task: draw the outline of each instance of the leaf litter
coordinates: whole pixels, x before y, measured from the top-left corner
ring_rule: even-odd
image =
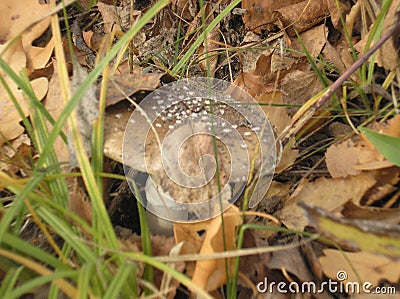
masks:
[[[353,134],[344,117],[339,120],[338,106],[333,97],[323,108],[327,113],[317,115],[301,127],[301,134],[294,135],[284,146],[272,185],[257,211],[271,213],[280,219],[284,227],[300,232],[314,230],[338,243],[345,252],[334,249],[329,245],[315,241],[309,247],[316,258],[304,262],[305,246],[275,252],[261,257],[262,264],[255,263],[239,267],[255,286],[265,275],[290,282],[291,276],[300,281],[310,281],[314,277],[337,280],[337,272],[344,269],[348,275],[347,281],[369,281],[376,286],[387,280],[392,285],[398,285],[400,277],[396,266],[399,260],[398,242],[400,170],[375,148],[364,134]],[[294,114],[353,64],[352,49],[345,37],[348,33],[356,50],[362,55],[379,13],[379,8],[374,1],[356,1],[352,5],[347,1],[302,1],[298,0],[278,1],[243,0],[241,6],[246,12],[242,15],[230,14],[208,37],[207,42],[198,49],[187,69],[188,76],[206,75],[205,55],[211,56],[209,73],[224,78],[233,77],[234,83],[250,93],[260,104],[274,127],[277,138],[281,137],[292,124]],[[169,70],[193,40],[188,36],[199,28],[200,13],[198,3],[192,0],[176,0],[135,37],[129,54],[137,65],[130,65],[126,56],[108,82],[103,154],[111,161],[122,163],[121,152],[123,133],[134,106],[127,99],[138,102],[149,92],[170,80]],[[24,71],[32,78],[46,67],[51,72],[30,81],[37,97],[56,120],[62,108],[58,86],[56,65],[52,59],[53,40],[44,34],[50,23],[48,5],[36,3],[20,5],[17,1],[0,9],[5,21],[0,27],[0,57],[17,73]],[[152,236],[154,255],[209,254],[236,249],[235,229],[243,223],[273,225],[270,221],[256,217],[241,218],[238,208],[233,206],[220,217],[197,224],[174,224],[174,238]],[[115,5],[100,0],[93,8],[103,23],[95,26],[83,17],[79,17],[85,51],[77,43],[74,48],[83,67],[92,68],[96,62],[85,59],[91,54],[100,55],[105,51],[104,39],[114,34],[117,38],[133,25],[145,10],[139,5],[133,9],[128,0]],[[1,171],[22,175],[26,172],[10,161],[16,155],[27,164],[33,150],[12,100],[2,84],[0,88],[0,119]],[[195,283],[209,291],[218,292],[227,282],[227,275],[232,269],[234,258],[202,260],[177,264],[175,268],[192,278]],[[391,71],[398,72],[398,44],[395,37],[382,45],[374,58],[378,69],[374,81],[381,84]],[[262,248],[282,244],[297,244],[299,240],[274,231],[252,230],[247,237],[249,246]],[[91,211],[85,188],[76,180],[70,180],[70,208],[87,221],[91,222]],[[115,225],[125,251],[141,251],[140,239],[131,233],[133,223],[120,221]],[[399,116],[391,114],[386,120],[379,117],[367,127],[376,132],[400,138]],[[21,107],[25,117],[30,115],[30,105],[17,85],[1,70],[1,75]],[[239,32],[240,40],[225,49],[238,48],[238,55],[222,54],[226,24]],[[170,281],[159,271],[154,277],[157,288],[170,289],[167,297],[172,298],[179,292],[179,284]],[[361,107],[366,95],[372,103],[378,103],[376,89],[370,84],[369,92],[362,94],[357,89],[348,106]],[[89,115],[82,118],[87,149],[90,153],[91,126],[96,117],[96,107],[91,105]],[[382,24],[382,36],[397,22],[398,1],[394,1]],[[60,138],[54,145],[60,161],[72,161],[66,150],[65,144]],[[392,98],[395,106],[398,87],[393,80],[391,88],[384,87],[386,105]],[[179,44],[176,27],[179,18],[184,19],[187,36]],[[204,8],[208,17],[205,24],[210,23],[218,13],[219,9],[210,2]],[[117,209],[121,194],[107,194],[105,202]],[[255,290],[244,280],[240,280],[238,292],[247,293]],[[92,105],[98,100],[100,82],[92,87]],[[359,72],[354,72],[349,78],[353,83],[362,84]],[[349,118],[358,125],[367,119],[363,116],[354,115]],[[71,70],[72,80],[83,81],[76,69]],[[333,126],[346,128],[333,133]],[[117,219],[125,215],[121,211],[114,215]],[[85,1],[80,1],[83,8],[90,7]],[[344,88],[335,95],[341,98]],[[120,225],[127,227],[122,234]],[[331,116],[338,117],[332,124]],[[326,146],[315,146],[321,141]],[[340,22],[343,16],[346,27]],[[314,66],[307,60],[314,59]],[[319,266],[324,276],[317,271]]]

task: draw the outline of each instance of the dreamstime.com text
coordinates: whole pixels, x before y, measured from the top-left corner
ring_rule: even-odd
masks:
[[[375,294],[396,294],[396,288],[391,286],[383,287],[374,287],[371,282],[363,282],[365,283],[345,281],[347,278],[347,274],[344,270],[337,271],[337,281],[330,279],[318,285],[314,282],[304,282],[300,283],[294,282],[277,282],[273,281],[269,282],[267,277],[264,278],[264,281],[260,281],[256,286],[258,292],[263,293],[310,293],[314,294],[327,292],[334,293],[358,294],[362,293]]]

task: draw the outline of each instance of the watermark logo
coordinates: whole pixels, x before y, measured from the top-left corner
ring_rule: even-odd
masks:
[[[271,182],[276,163],[276,146],[273,130],[262,109],[250,95],[240,88],[226,81],[210,78],[191,78],[168,84],[152,92],[139,103],[132,114],[126,128],[123,145],[123,159],[125,174],[129,179],[131,189],[138,197],[147,210],[160,217],[171,221],[188,222],[206,220],[223,212],[239,198],[246,186],[252,190],[247,206],[253,207],[263,198]]]
[[[355,294],[367,293],[368,294],[396,294],[396,290],[395,287],[374,287],[371,282],[363,282],[347,281],[348,277],[347,271],[339,270],[336,274],[337,281],[330,279],[327,280],[318,285],[314,282],[300,282],[302,283],[294,282],[277,282],[273,281],[269,282],[266,276],[264,280],[257,283],[256,288],[259,293],[281,293],[279,294],[294,293],[313,294],[329,292],[330,293],[339,293],[343,294],[345,293],[350,295]]]

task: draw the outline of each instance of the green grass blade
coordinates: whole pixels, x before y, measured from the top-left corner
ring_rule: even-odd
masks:
[[[17,267],[19,268],[14,267],[14,268],[8,270],[7,274],[6,275],[3,279],[1,283],[0,290],[0,298],[10,298],[10,293],[11,291],[14,287],[18,280],[18,278],[21,272],[24,268],[22,267]]]
[[[400,137],[394,137],[379,133],[375,131],[366,128],[358,128],[367,138],[382,155],[388,160],[397,166],[400,166]]]
[[[169,0],[160,0],[149,9],[138,21],[133,27],[129,29],[111,49],[109,52],[89,74],[82,84],[77,89],[67,105],[61,113],[59,118],[55,123],[53,129],[48,138],[48,143],[41,153],[45,155],[52,147],[55,140],[59,135],[67,120],[76,106],[87,91],[97,79],[102,72],[120,51],[124,46],[129,44],[130,40],[138,33],[140,29],[152,19],[154,15],[170,2]],[[39,168],[43,162],[40,156],[37,162]]]
[[[206,27],[201,35],[195,40],[191,46],[180,60],[174,67],[171,71],[171,76],[175,76],[182,71],[182,69],[189,61],[192,57],[195,52],[198,48],[204,41],[209,33],[214,29],[221,20],[241,2],[241,0],[233,0],[227,7],[220,12],[210,24]]]
[[[69,278],[76,279],[77,273],[74,269],[69,271],[61,271],[53,273],[50,275],[42,275],[35,278],[27,282],[16,288],[11,292],[10,293],[8,299],[18,298],[32,290],[34,290],[47,283],[51,283],[53,281],[57,279],[62,279]]]
[[[124,284],[127,283],[127,279],[129,275],[133,272],[135,272],[135,267],[133,264],[129,263],[124,263],[120,265],[120,266],[117,273],[114,277],[109,286],[106,292],[103,297],[104,298],[120,298],[119,296],[121,292],[121,290]],[[133,298],[133,296],[135,294],[131,294]],[[136,282],[131,282],[134,283]]]
[[[80,268],[78,280],[78,298],[84,299],[88,298],[88,296],[90,292],[89,283],[91,278],[95,272],[95,265],[92,263],[86,263]]]

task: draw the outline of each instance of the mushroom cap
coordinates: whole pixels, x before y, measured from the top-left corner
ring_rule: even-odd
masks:
[[[197,203],[213,196],[223,187],[229,184],[246,184],[251,172],[256,173],[260,177],[273,172],[275,165],[275,141],[273,131],[263,111],[250,95],[238,87],[225,81],[209,78],[195,78],[174,82],[157,89],[145,98],[133,112],[126,127],[123,144],[123,159],[124,165],[150,174],[163,190],[179,202]],[[263,180],[263,185],[267,185],[263,196],[268,188],[271,177],[268,182]]]

